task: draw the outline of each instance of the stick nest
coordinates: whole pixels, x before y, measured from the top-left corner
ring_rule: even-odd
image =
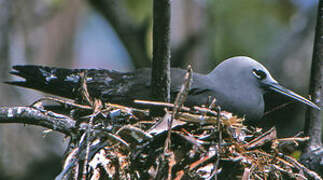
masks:
[[[224,111],[215,106],[215,99],[206,107],[195,107],[189,108],[183,106],[190,84],[190,70],[182,88],[173,104],[149,101],[135,101],[139,104],[164,107],[166,114],[162,117],[149,117],[149,111],[108,103],[104,103],[99,100],[90,97],[86,87],[86,81],[83,82],[82,90],[84,95],[82,104],[78,104],[73,101],[51,98],[43,98],[35,103],[33,107],[41,107],[43,101],[52,101],[64,105],[64,113],[73,118],[77,123],[77,127],[70,136],[70,144],[66,154],[63,169],[56,179],[156,179],[211,179],[215,178],[224,179],[284,179],[288,178],[295,179],[322,179],[314,172],[309,170],[292,157],[282,152],[281,147],[287,143],[297,144],[309,138],[294,137],[277,140],[275,127],[264,133],[261,129],[248,127],[243,124],[244,120]]]

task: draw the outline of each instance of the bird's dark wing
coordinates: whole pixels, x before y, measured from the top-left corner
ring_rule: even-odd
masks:
[[[73,99],[79,98],[80,94],[79,88],[81,87],[80,80],[81,80],[80,73],[86,71],[87,73],[87,84],[90,95],[94,97],[101,97],[103,92],[109,94],[106,90],[110,88],[115,86],[115,84],[122,83],[131,74],[127,73],[122,73],[114,71],[99,69],[70,69],[50,67],[33,65],[21,65],[17,66],[12,66],[14,70],[9,73],[23,78],[25,80],[19,81],[11,81],[6,83],[10,84],[29,88],[37,90],[55,95]]]
[[[10,81],[5,83],[29,88],[56,95],[69,98],[75,98],[74,90],[79,87],[78,83],[79,83],[80,78],[78,74],[82,70],[75,70],[60,68],[54,68],[42,66],[28,65],[20,65],[16,66],[13,66],[13,71],[9,72],[12,74],[23,78],[25,80],[19,81]]]
[[[128,105],[132,105],[134,99],[151,100],[151,69],[147,68],[139,69],[134,72],[128,73],[124,73],[110,70],[98,69],[70,69],[51,67],[32,65],[21,65],[12,67],[14,70],[10,73],[23,78],[25,80],[19,81],[11,81],[5,83],[16,85],[33,89],[59,96],[77,100],[81,98],[81,80],[80,73],[86,71],[87,77],[86,81],[88,90],[91,97],[99,98],[99,99],[110,102]],[[209,94],[210,92],[208,85],[205,85],[205,75],[194,73],[192,87],[189,92],[189,96],[187,99],[188,105],[203,104],[200,102],[206,103],[205,94]],[[182,69],[172,68],[171,71],[171,94],[173,100],[179,91],[184,81],[186,71]]]

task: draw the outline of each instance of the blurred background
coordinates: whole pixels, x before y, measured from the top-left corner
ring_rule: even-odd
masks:
[[[59,0],[31,0],[27,1],[11,0],[0,0],[0,82],[15,79],[8,74],[12,65],[19,64],[38,64],[71,68],[105,68],[123,71],[130,71],[136,68],[150,66],[152,55],[152,0],[71,0],[67,1]],[[195,72],[207,73],[223,60],[229,57],[241,55],[249,56],[263,63],[277,80],[287,87],[305,96],[307,95],[315,25],[317,0],[172,0],[171,36],[172,54],[171,63],[173,67],[185,67],[191,63]],[[62,135],[54,132],[44,133],[46,129],[34,126],[10,124],[0,124],[0,179],[53,179],[58,173],[62,165],[62,159],[67,142]],[[291,136],[302,130],[305,106],[294,103],[271,113],[266,118],[269,126],[276,125],[280,136]],[[0,83],[0,106],[21,105],[28,105],[44,95],[36,91],[13,87]],[[283,102],[280,96],[270,101],[275,105]]]

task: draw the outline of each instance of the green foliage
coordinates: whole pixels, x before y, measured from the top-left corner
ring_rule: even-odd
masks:
[[[153,0],[125,0],[127,8],[128,8],[129,12],[129,14],[133,16],[136,21],[141,22],[147,19],[148,18],[152,17],[152,7]]]
[[[274,1],[264,0],[209,0],[208,2],[210,5],[208,10],[211,15],[210,20],[215,22],[209,22],[209,23],[214,31],[213,34],[212,44],[213,49],[211,50],[213,59],[224,59],[231,56],[242,55],[248,55],[257,58],[263,58],[266,52],[277,38],[289,25],[290,20],[297,9],[287,0],[283,1],[273,0]]]

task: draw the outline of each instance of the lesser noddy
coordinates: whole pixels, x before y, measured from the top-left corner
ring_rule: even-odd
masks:
[[[205,104],[211,96],[216,98],[216,104],[223,109],[252,121],[260,120],[264,114],[264,94],[271,91],[278,93],[316,109],[321,110],[318,106],[309,100],[280,85],[271,75],[265,67],[250,57],[239,56],[227,59],[222,62],[208,74],[193,73],[191,89],[185,103],[186,106],[200,105]],[[87,87],[90,94],[92,96],[108,102],[133,105],[133,99],[142,99],[149,100],[151,93],[150,81],[151,81],[151,68],[144,68],[128,73],[124,73],[111,70],[99,69],[87,69]],[[7,83],[34,89],[51,94],[73,99],[80,97],[80,78],[79,73],[85,69],[70,69],[32,65],[18,65],[13,67],[12,74],[22,77],[24,81],[12,81]],[[180,88],[184,80],[185,70],[177,68],[171,68],[171,95],[173,100]]]

